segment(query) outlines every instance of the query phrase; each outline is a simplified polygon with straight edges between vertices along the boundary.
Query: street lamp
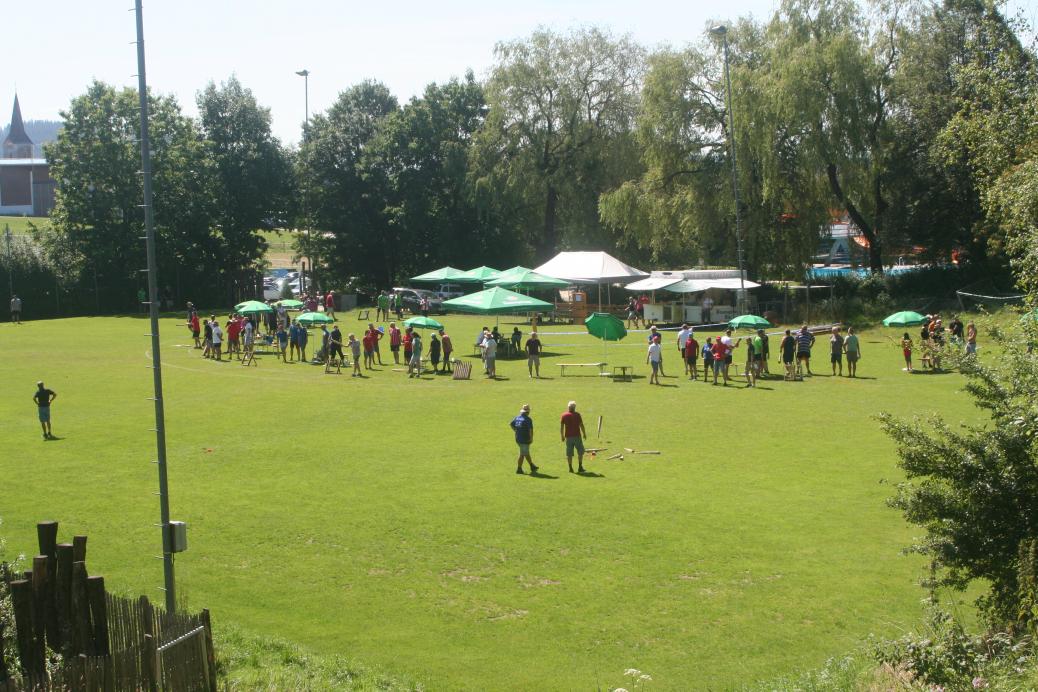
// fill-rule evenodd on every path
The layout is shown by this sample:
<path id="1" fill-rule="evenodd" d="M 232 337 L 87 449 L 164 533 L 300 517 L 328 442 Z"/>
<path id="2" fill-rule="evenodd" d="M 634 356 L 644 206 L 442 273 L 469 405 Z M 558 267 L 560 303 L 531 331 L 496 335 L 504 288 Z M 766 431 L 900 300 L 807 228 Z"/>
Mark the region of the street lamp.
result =
<path id="1" fill-rule="evenodd" d="M 308 257 L 311 273 L 311 283 L 314 283 L 314 263 L 312 255 L 312 237 L 309 218 L 308 207 L 308 192 L 305 187 L 303 191 L 304 203 L 304 215 L 307 225 L 307 243 Z M 308 79 L 310 72 L 307 68 L 294 73 L 304 78 L 304 132 L 308 125 L 309 117 L 308 94 Z M 305 275 L 305 270 L 303 274 L 304 279 L 301 283 L 301 288 L 306 288 Z"/>
<path id="2" fill-rule="evenodd" d="M 739 295 L 737 301 L 737 311 L 741 314 L 745 314 L 745 293 L 743 251 L 737 161 L 734 122 L 732 104 L 732 92 L 729 63 L 729 50 L 727 38 L 728 27 L 724 25 L 719 25 L 708 30 L 712 35 L 721 37 L 723 46 L 728 118 L 729 124 L 729 136 L 730 154 L 732 166 L 732 180 L 735 208 L 737 252 L 740 286 Z"/>

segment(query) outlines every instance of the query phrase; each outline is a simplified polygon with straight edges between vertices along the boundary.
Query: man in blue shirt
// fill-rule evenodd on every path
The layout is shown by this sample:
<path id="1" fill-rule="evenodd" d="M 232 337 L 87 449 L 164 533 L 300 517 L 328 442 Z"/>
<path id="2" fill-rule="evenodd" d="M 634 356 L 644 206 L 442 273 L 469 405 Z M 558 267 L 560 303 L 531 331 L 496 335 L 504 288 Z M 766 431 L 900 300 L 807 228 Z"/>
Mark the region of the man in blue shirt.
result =
<path id="1" fill-rule="evenodd" d="M 538 467 L 533 464 L 530 454 L 530 446 L 533 440 L 533 421 L 529 414 L 530 408 L 528 404 L 523 404 L 518 414 L 510 423 L 510 427 L 515 431 L 515 439 L 519 449 L 517 474 L 523 474 L 523 458 L 528 462 L 531 475 L 536 474 Z"/>

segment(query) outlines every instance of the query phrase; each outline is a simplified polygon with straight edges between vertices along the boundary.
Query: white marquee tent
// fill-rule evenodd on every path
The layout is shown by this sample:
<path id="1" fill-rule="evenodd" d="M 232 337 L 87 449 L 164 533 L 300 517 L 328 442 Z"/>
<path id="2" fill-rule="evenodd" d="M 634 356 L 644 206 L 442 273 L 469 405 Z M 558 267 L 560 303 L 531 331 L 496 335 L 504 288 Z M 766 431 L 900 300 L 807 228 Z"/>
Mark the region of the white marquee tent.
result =
<path id="1" fill-rule="evenodd" d="M 549 261 L 534 269 L 538 273 L 580 284 L 607 284 L 617 282 L 625 282 L 647 277 L 648 273 L 632 267 L 602 251 L 575 251 L 573 252 L 561 252 Z"/>

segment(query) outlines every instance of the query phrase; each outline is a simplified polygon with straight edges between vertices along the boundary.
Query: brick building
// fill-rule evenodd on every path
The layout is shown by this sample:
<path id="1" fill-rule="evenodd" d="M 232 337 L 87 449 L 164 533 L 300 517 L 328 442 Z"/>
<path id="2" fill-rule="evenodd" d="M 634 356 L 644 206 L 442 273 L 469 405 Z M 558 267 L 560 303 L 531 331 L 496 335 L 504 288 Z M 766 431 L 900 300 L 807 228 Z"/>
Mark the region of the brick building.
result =
<path id="1" fill-rule="evenodd" d="M 49 167 L 45 159 L 33 157 L 34 144 L 25 131 L 18 99 L 16 94 L 8 135 L 0 145 L 0 215 L 47 216 L 54 205 L 55 182 L 49 174 Z"/>

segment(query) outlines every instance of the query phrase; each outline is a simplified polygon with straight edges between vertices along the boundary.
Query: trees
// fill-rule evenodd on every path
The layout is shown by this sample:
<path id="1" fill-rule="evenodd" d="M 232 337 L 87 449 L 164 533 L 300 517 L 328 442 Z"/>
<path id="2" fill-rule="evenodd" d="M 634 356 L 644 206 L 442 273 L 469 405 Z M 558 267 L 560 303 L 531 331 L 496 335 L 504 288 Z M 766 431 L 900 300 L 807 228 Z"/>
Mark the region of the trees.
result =
<path id="1" fill-rule="evenodd" d="M 89 266 L 114 293 L 106 298 L 109 307 L 129 306 L 141 281 L 138 271 L 144 262 L 142 201 L 143 194 L 140 174 L 138 93 L 94 81 L 83 95 L 74 99 L 63 116 L 64 126 L 57 140 L 46 148 L 52 175 L 59 182 L 51 220 L 56 236 L 50 240 L 51 247 L 81 268 Z M 178 104 L 170 97 L 150 95 L 154 203 L 160 282 L 186 282 L 191 278 L 210 277 L 217 269 L 218 249 L 210 233 L 214 200 L 210 183 L 212 168 L 195 124 L 181 114 Z"/>
<path id="2" fill-rule="evenodd" d="M 213 192 L 221 262 L 227 272 L 236 278 L 242 289 L 256 284 L 249 277 L 255 265 L 263 256 L 265 244 L 258 230 L 284 226 L 292 203 L 293 183 L 288 159 L 279 142 L 271 134 L 270 110 L 259 106 L 253 94 L 233 76 L 218 87 L 212 81 L 198 94 L 199 124 L 214 168 Z M 234 300 L 245 296 L 233 295 Z"/>
<path id="3" fill-rule="evenodd" d="M 597 29 L 583 29 L 564 35 L 545 30 L 536 31 L 528 40 L 502 43 L 496 47 L 496 63 L 486 88 L 490 109 L 486 125 L 479 136 L 473 160 L 478 187 L 489 202 L 516 220 L 517 230 L 527 239 L 535 258 L 546 259 L 571 237 L 582 233 L 602 240 L 597 211 L 598 195 L 626 179 L 638 161 L 631 151 L 630 131 L 638 101 L 638 87 L 643 68 L 643 50 L 628 37 L 615 38 Z"/>

